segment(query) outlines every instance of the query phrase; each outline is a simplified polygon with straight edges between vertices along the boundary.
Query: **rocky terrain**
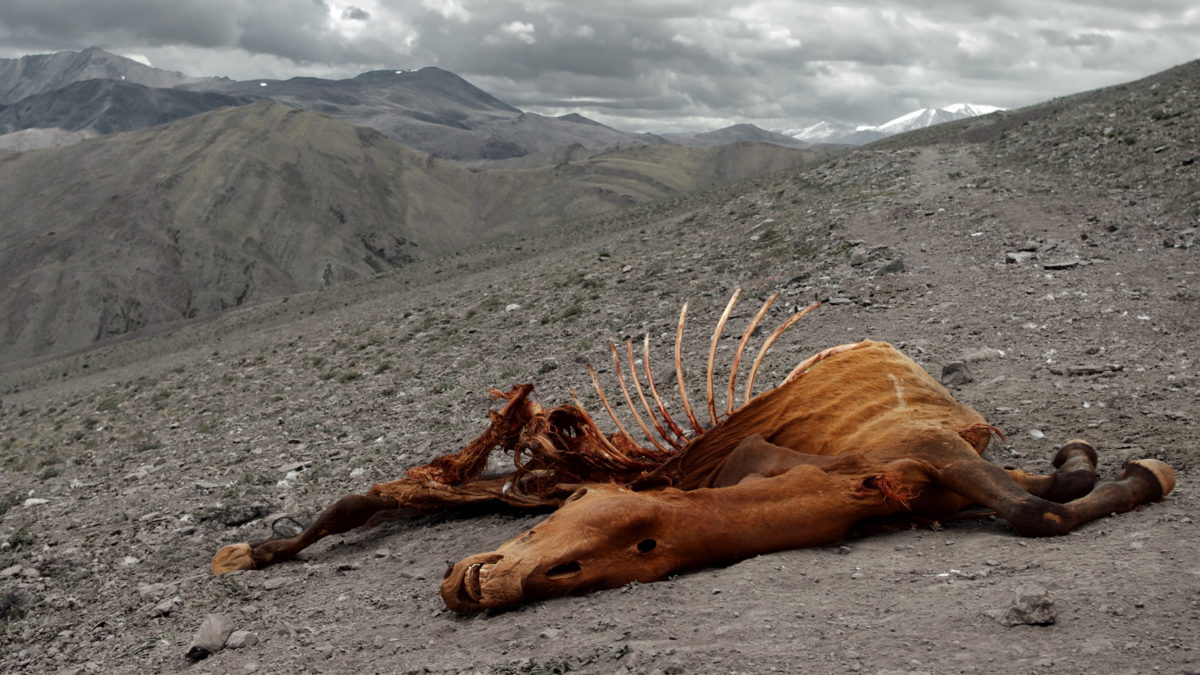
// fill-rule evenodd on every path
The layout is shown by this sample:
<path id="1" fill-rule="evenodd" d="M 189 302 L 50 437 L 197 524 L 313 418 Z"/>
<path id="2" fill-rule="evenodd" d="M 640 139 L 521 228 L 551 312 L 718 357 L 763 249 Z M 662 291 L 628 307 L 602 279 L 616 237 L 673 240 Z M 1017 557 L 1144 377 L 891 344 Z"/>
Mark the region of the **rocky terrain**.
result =
<path id="1" fill-rule="evenodd" d="M 810 168 L 791 169 L 524 232 L 326 289 L 235 308 L 204 322 L 0 372 L 0 509 L 0 670 L 11 672 L 765 673 L 1200 672 L 1197 632 L 1200 621 L 1200 493 L 1197 250 L 1200 64 L 1192 63 L 1141 82 L 887 140 Z M 892 341 L 936 376 L 948 362 L 966 361 L 974 378 L 952 390 L 1008 436 L 986 453 L 993 460 L 1044 473 L 1058 444 L 1080 436 L 1098 447 L 1102 479 L 1113 480 L 1129 458 L 1158 457 L 1174 466 L 1179 485 L 1162 503 L 1094 522 L 1056 539 L 1018 539 L 1004 521 L 963 521 L 845 541 L 843 546 L 778 553 L 647 584 L 468 617 L 446 612 L 436 591 L 447 562 L 496 547 L 546 515 L 505 509 L 477 509 L 426 516 L 323 540 L 294 561 L 266 570 L 213 579 L 208 560 L 224 544 L 263 538 L 284 514 L 304 523 L 338 497 L 400 476 L 406 468 L 459 449 L 487 426 L 488 388 L 531 382 L 541 403 L 565 403 L 572 388 L 598 414 L 583 363 L 592 362 L 612 388 L 607 343 L 649 334 L 664 368 L 680 304 L 690 301 L 684 366 L 696 402 L 710 332 L 731 292 L 747 292 L 722 342 L 735 342 L 761 299 L 779 292 L 771 323 L 815 299 L 826 303 L 776 344 L 759 380 L 764 389 L 817 349 L 865 338 Z M 199 663 L 184 654 L 208 614 L 225 616 L 240 639 Z M 1018 595 L 1039 602 L 1042 625 L 1000 623 Z"/>

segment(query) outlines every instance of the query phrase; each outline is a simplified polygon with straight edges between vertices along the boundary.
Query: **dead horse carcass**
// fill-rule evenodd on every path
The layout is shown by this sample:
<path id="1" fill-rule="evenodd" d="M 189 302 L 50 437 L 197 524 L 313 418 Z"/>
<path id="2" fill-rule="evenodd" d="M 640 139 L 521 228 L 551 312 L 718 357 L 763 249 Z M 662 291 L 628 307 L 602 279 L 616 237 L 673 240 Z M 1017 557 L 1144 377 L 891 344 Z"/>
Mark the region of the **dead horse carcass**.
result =
<path id="1" fill-rule="evenodd" d="M 1056 452 L 1053 475 L 1045 476 L 993 464 L 979 457 L 995 431 L 978 412 L 958 402 L 921 367 L 889 344 L 868 341 L 829 348 L 800 363 L 776 388 L 752 397 L 753 383 L 763 356 L 781 333 L 818 304 L 792 316 L 764 341 L 751 368 L 742 405 L 734 407 L 738 366 L 747 343 L 776 296 L 769 298 L 742 336 L 734 355 L 725 412 L 718 414 L 713 388 L 713 366 L 717 345 L 740 291 L 729 302 L 712 338 L 708 361 L 707 400 L 711 426 L 705 430 L 688 402 L 680 361 L 687 304 L 680 317 L 675 348 L 676 377 L 690 436 L 669 416 L 651 376 L 648 336 L 643 357 L 645 389 L 637 372 L 632 344 L 626 343 L 627 364 L 636 394 L 659 438 L 650 431 L 626 382 L 616 346 L 610 345 L 622 394 L 650 447 L 637 444 L 614 414 L 590 366 L 595 389 L 619 431 L 604 435 L 578 402 L 546 410 L 530 399 L 531 384 L 492 394 L 508 401 L 500 411 L 491 411 L 489 429 L 460 452 L 407 471 L 405 477 L 338 500 L 299 536 L 223 547 L 212 560 L 213 574 L 264 567 L 289 559 L 320 538 L 391 519 L 461 504 L 498 500 L 516 506 L 561 507 L 548 518 L 495 551 L 465 558 L 447 571 L 440 593 L 449 608 L 462 613 L 666 578 L 670 574 L 780 550 L 837 543 L 863 523 L 879 525 L 947 519 L 970 505 L 984 505 L 1009 522 L 1020 536 L 1064 535 L 1085 522 L 1161 499 L 1175 487 L 1170 466 L 1153 458 L 1132 461 L 1116 482 L 1096 484 L 1096 451 L 1084 440 L 1069 441 Z M 516 471 L 502 476 L 483 476 L 490 454 L 499 448 L 512 453 Z"/>

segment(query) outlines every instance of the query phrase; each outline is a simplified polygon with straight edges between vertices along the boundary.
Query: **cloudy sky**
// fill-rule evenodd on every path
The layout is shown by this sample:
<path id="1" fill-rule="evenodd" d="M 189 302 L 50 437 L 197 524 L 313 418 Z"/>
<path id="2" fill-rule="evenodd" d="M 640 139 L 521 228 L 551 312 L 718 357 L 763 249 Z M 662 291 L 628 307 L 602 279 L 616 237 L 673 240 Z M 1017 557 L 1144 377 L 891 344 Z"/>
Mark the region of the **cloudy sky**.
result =
<path id="1" fill-rule="evenodd" d="M 224 75 L 234 78 L 349 77 L 366 70 L 436 66 L 452 71 L 514 106 L 546 114 L 576 112 L 625 130 L 661 132 L 713 129 L 745 121 L 765 127 L 803 126 L 822 120 L 877 124 L 919 108 L 966 102 L 1012 108 L 1145 76 L 1200 57 L 1200 3 L 1195 0 L 765 0 L 753 3 L 718 0 L 138 0 L 3 0 L 0 4 L 0 58 L 97 46 L 164 68 L 196 75 Z"/>

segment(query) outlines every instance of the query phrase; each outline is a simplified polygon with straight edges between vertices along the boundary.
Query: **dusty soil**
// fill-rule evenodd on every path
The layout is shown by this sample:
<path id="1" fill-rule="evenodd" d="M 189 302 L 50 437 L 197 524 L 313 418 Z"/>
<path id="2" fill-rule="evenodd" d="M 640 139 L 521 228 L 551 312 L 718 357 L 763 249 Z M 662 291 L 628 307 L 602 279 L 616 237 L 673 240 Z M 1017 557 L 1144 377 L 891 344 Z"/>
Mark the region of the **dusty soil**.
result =
<path id="1" fill-rule="evenodd" d="M 1153 129 L 1088 182 L 1002 148 L 1048 131 L 1030 124 L 995 142 L 861 150 L 806 173 L 785 172 L 501 242 L 342 287 L 238 310 L 209 322 L 3 375 L 0 427 L 6 510 L 0 523 L 0 569 L 18 570 L 1 581 L 0 669 L 6 672 L 651 673 L 1029 672 L 1200 673 L 1200 582 L 1197 321 L 1195 214 L 1164 196 L 1190 192 L 1143 186 L 1127 177 L 1161 161 L 1160 185 L 1194 184 L 1196 164 L 1179 165 L 1186 148 L 1154 153 Z M 783 552 L 641 585 L 470 617 L 449 613 L 436 593 L 446 563 L 497 547 L 546 515 L 484 508 L 438 514 L 326 539 L 291 563 L 214 580 L 208 560 L 224 544 L 263 538 L 281 513 L 303 521 L 340 496 L 401 475 L 405 468 L 458 449 L 486 426 L 487 388 L 533 381 L 540 402 L 561 404 L 573 387 L 597 414 L 583 362 L 610 366 L 606 343 L 649 332 L 666 367 L 677 308 L 690 299 L 687 363 L 692 402 L 698 401 L 708 333 L 735 286 L 759 300 L 778 290 L 774 322 L 815 299 L 832 300 L 790 332 L 769 355 L 761 388 L 816 350 L 866 337 L 891 341 L 939 377 L 943 364 L 967 358 L 975 379 L 954 391 L 1009 437 L 987 451 L 993 460 L 1044 472 L 1057 445 L 1082 436 L 1100 450 L 1102 479 L 1112 480 L 1129 458 L 1158 457 L 1175 466 L 1179 486 L 1163 502 L 1086 525 L 1064 538 L 1020 539 L 1002 520 L 963 521 L 846 541 L 844 546 Z M 193 663 L 183 656 L 191 637 L 209 613 L 224 614 L 259 642 Z M 1046 588 L 1057 612 L 1052 625 L 1003 627 L 991 617 L 1029 584 Z M 728 331 L 734 343 L 758 304 L 745 299 Z M 880 276 L 872 271 L 898 257 L 906 271 Z M 1004 262 L 1021 248 L 1034 248 L 1022 263 Z M 852 250 L 861 247 L 868 260 L 851 267 Z M 1073 138 L 1068 114 L 1058 126 Z"/>

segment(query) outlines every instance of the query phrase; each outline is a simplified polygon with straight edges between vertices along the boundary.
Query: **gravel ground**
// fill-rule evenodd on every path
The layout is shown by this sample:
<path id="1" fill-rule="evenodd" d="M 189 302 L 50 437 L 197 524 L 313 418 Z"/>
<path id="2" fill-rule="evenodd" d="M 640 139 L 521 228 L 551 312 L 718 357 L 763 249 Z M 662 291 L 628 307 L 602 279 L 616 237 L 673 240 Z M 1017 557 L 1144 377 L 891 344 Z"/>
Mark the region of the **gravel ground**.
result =
<path id="1" fill-rule="evenodd" d="M 1200 673 L 1197 404 L 1196 163 L 1187 161 L 1196 137 L 1195 77 L 1190 72 L 1060 104 L 1055 113 L 974 143 L 933 139 L 866 148 L 805 172 L 782 172 L 490 244 L 369 280 L 234 311 L 211 320 L 0 375 L 0 499 L 0 671 L 83 673 L 415 672 L 550 673 L 979 672 Z M 784 337 L 768 356 L 760 389 L 821 348 L 866 338 L 891 341 L 939 377 L 946 362 L 966 361 L 975 378 L 953 390 L 1009 437 L 987 451 L 993 460 L 1044 473 L 1058 444 L 1079 436 L 1097 446 L 1102 480 L 1112 480 L 1130 458 L 1158 457 L 1175 467 L 1179 486 L 1165 500 L 1052 539 L 1019 539 L 1004 521 L 965 521 L 849 540 L 843 546 L 778 553 L 653 583 L 466 617 L 447 612 L 436 592 L 446 563 L 498 546 L 546 514 L 482 507 L 437 514 L 325 539 L 294 560 L 264 571 L 212 578 L 208 560 L 224 544 L 263 538 L 278 515 L 308 520 L 332 501 L 460 447 L 487 426 L 488 390 L 531 381 L 542 404 L 563 404 L 573 388 L 599 414 L 583 363 L 612 368 L 606 344 L 650 333 L 664 369 L 680 304 L 691 301 L 684 359 L 694 404 L 700 393 L 709 332 L 736 287 L 747 293 L 728 329 L 734 343 L 764 297 L 781 292 L 769 323 L 814 300 L 829 301 Z M 208 614 L 220 614 L 255 638 L 194 663 L 184 653 Z M 1029 586 L 1044 589 L 1056 615 L 1053 624 L 1003 626 L 995 620 Z M 1187 113 L 1155 117 L 1181 99 Z M 905 271 L 881 273 L 895 259 Z"/>

